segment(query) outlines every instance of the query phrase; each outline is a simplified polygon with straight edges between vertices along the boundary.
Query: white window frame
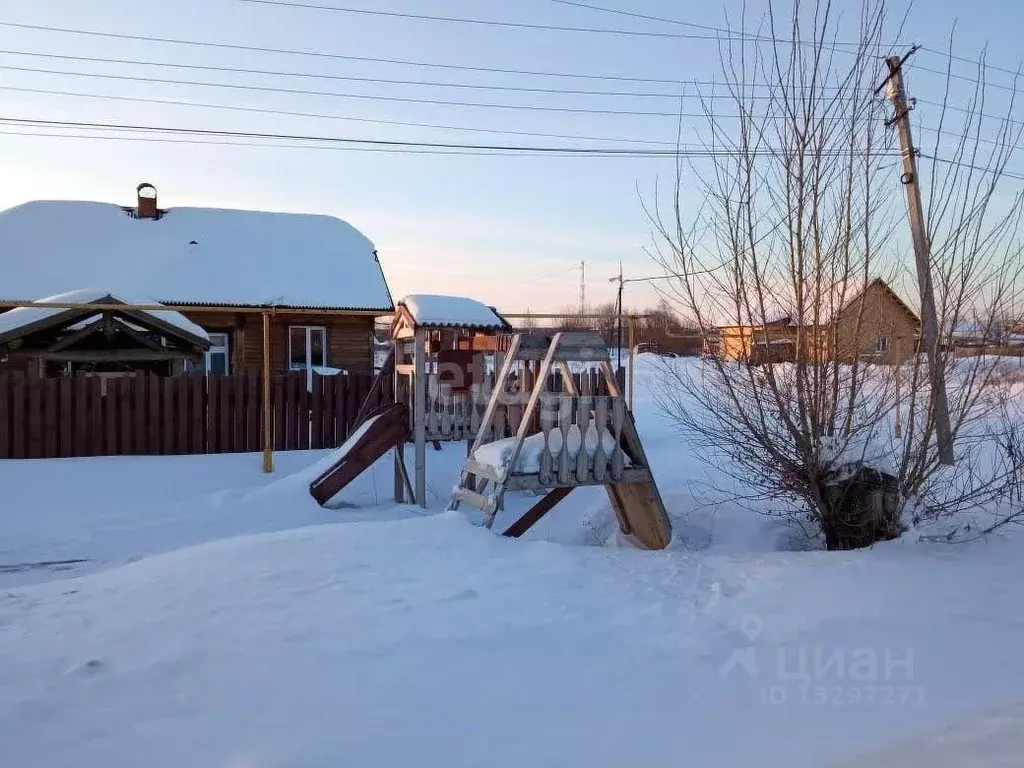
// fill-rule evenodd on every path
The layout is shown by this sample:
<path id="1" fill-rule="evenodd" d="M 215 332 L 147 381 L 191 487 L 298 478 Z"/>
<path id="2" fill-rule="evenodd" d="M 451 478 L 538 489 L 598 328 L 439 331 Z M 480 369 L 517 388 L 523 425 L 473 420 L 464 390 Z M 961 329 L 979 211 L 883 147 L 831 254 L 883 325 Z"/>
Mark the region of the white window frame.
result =
<path id="1" fill-rule="evenodd" d="M 211 355 L 216 354 L 224 354 L 225 366 L 224 375 L 230 375 L 231 367 L 230 346 L 231 348 L 231 333 L 224 331 L 209 331 L 208 335 L 211 341 L 211 345 L 204 353 L 204 364 L 205 374 L 209 377 L 211 370 Z M 223 337 L 224 344 L 214 344 L 213 339 L 218 336 Z"/>
<path id="2" fill-rule="evenodd" d="M 306 371 L 307 388 L 312 388 L 312 375 L 314 367 L 326 367 L 329 359 L 328 340 L 328 331 L 326 326 L 310 325 L 290 325 L 288 329 L 288 366 L 290 371 Z M 293 362 L 293 333 L 297 330 L 304 330 L 305 362 L 302 366 Z M 313 353 L 312 338 L 314 332 L 320 332 L 322 336 L 322 353 L 320 361 L 312 360 Z"/>
<path id="3" fill-rule="evenodd" d="M 890 341 L 889 337 L 878 337 L 875 341 L 874 349 L 876 354 L 884 354 L 890 352 Z"/>

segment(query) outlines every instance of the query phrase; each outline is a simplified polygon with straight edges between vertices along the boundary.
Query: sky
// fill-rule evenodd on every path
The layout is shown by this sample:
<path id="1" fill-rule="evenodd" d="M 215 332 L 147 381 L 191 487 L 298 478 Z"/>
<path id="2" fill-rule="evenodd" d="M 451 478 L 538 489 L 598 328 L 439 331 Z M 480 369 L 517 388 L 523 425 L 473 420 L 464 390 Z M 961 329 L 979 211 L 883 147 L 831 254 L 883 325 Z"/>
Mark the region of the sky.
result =
<path id="1" fill-rule="evenodd" d="M 689 137 L 703 125 L 701 118 L 676 117 L 686 87 L 591 78 L 598 76 L 694 81 L 722 78 L 714 40 L 629 36 L 462 24 L 226 0 L 176 0 L 174 4 L 140 0 L 8 0 L 0 5 L 0 117 L 440 143 L 671 149 L 679 132 Z M 614 300 L 620 260 L 627 279 L 662 274 L 646 252 L 652 229 L 641 203 L 668 193 L 675 162 L 670 158 L 447 155 L 283 146 L 249 140 L 231 145 L 111 140 L 117 134 L 36 128 L 0 124 L 0 208 L 35 199 L 85 199 L 131 204 L 139 181 L 156 185 L 161 207 L 193 205 L 329 214 L 349 221 L 374 241 L 393 293 L 455 293 L 473 296 L 508 311 L 554 312 L 578 304 L 582 273 L 588 304 Z M 931 0 L 913 7 L 891 5 L 895 21 L 907 13 L 902 39 L 944 50 L 956 22 L 955 52 L 972 58 L 987 42 L 992 63 L 1015 68 L 1024 10 L 998 0 Z M 446 0 L 308 0 L 319 5 L 540 24 L 684 33 L 694 30 L 541 0 L 507 3 Z M 738 11 L 735 3 L 658 0 L 588 0 L 597 5 L 718 27 Z M 418 62 L 413 65 L 184 45 L 8 26 L 4 23 Z M 490 90 L 335 79 L 346 77 L 521 88 L 658 93 L 651 97 Z M 657 281 L 627 284 L 624 304 L 640 310 L 658 300 Z M 942 84 L 936 75 L 909 70 L 913 95 L 940 98 Z M 425 67 L 423 63 L 588 75 L 570 78 Z M 207 71 L 198 65 L 297 73 L 305 76 Z M 921 52 L 912 63 L 944 70 L 944 57 Z M 55 58 L 62 56 L 159 62 L 162 66 Z M 437 101 L 486 102 L 530 109 L 458 106 Z M 617 111 L 624 114 L 557 112 L 550 108 Z M 266 88 L 332 92 L 346 96 L 270 91 Z M 684 208 L 700 206 L 692 191 L 684 190 Z M 195 82 L 230 84 L 246 88 L 208 87 Z M 150 82 L 154 79 L 185 80 L 193 84 Z M 271 114 L 266 111 L 303 112 L 306 116 Z M 764 10 L 753 0 L 748 15 Z M 699 106 L 683 98 L 684 111 Z"/>

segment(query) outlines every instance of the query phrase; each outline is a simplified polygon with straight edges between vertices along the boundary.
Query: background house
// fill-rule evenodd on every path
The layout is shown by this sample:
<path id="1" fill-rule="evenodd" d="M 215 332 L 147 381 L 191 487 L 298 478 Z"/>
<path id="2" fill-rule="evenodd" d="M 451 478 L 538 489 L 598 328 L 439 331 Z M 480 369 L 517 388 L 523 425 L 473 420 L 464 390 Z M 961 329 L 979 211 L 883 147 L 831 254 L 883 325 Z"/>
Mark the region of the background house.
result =
<path id="1" fill-rule="evenodd" d="M 770 362 L 782 362 L 795 360 L 797 340 L 797 325 L 790 316 L 784 316 L 760 325 L 737 325 L 723 326 L 718 329 L 717 339 L 706 345 L 707 352 L 721 356 L 724 360 L 748 362 L 752 364 L 760 364 Z"/>
<path id="2" fill-rule="evenodd" d="M 133 206 L 74 201 L 35 201 L 0 212 L 0 299 L 25 302 L 96 286 L 102 293 L 186 308 L 179 314 L 205 332 L 205 346 L 198 355 L 195 347 L 187 351 L 188 368 L 221 374 L 257 370 L 261 367 L 263 335 L 261 315 L 244 310 L 272 306 L 280 310 L 270 323 L 272 373 L 290 370 L 363 373 L 373 371 L 373 318 L 393 311 L 393 303 L 373 243 L 345 221 L 329 216 L 202 208 L 158 208 L 155 187 L 141 184 Z M 52 367 L 13 368 L 30 376 L 55 372 Z M 0 342 L 0 356 L 12 353 Z"/>
<path id="3" fill-rule="evenodd" d="M 904 362 L 916 353 L 920 331 L 920 320 L 916 314 L 890 287 L 883 279 L 876 278 L 839 310 L 837 317 L 830 325 L 835 331 L 835 339 L 823 338 L 818 342 L 829 358 L 849 362 L 856 358 L 882 363 Z"/>
<path id="4" fill-rule="evenodd" d="M 800 326 L 792 316 L 781 317 L 760 325 L 732 325 L 719 327 L 714 337 L 705 341 L 705 353 L 719 356 L 723 359 L 758 364 L 796 360 L 800 346 L 804 355 L 817 355 L 824 359 L 851 362 L 855 359 L 881 363 L 890 363 L 908 359 L 916 352 L 920 330 L 920 319 L 883 279 L 876 278 L 841 307 L 832 321 L 820 327 Z"/>

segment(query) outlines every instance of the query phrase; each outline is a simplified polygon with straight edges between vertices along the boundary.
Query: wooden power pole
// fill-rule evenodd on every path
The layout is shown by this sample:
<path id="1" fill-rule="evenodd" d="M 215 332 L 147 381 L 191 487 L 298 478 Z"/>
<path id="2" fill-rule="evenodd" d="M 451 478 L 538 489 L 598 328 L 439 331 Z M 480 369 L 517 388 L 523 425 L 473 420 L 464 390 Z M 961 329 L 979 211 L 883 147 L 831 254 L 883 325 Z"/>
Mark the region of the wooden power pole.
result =
<path id="1" fill-rule="evenodd" d="M 931 271 L 931 253 L 925 222 L 917 169 L 917 158 L 912 139 L 908 108 L 901 66 L 907 57 L 892 56 L 885 60 L 890 73 L 887 79 L 888 95 L 896 110 L 890 123 L 897 126 L 902 153 L 902 182 L 906 191 L 909 219 L 913 243 L 920 296 L 922 335 L 928 362 L 939 459 L 945 466 L 954 464 L 953 443 L 945 379 L 941 356 L 940 337 Z"/>

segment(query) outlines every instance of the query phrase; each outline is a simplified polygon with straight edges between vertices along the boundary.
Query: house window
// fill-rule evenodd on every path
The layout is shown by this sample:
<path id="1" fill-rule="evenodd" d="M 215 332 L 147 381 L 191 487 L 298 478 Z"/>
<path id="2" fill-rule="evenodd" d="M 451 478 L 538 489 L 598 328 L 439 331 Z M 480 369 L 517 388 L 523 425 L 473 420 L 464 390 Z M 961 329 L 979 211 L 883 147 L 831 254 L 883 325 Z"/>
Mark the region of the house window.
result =
<path id="1" fill-rule="evenodd" d="M 878 337 L 875 342 L 875 353 L 888 353 L 890 346 L 888 337 Z"/>
<path id="2" fill-rule="evenodd" d="M 210 347 L 204 354 L 205 372 L 209 375 L 225 375 L 230 374 L 229 333 L 209 333 Z"/>
<path id="3" fill-rule="evenodd" d="M 327 331 L 325 327 L 319 326 L 290 326 L 289 331 L 289 369 L 295 371 L 307 371 L 307 381 L 312 381 L 312 372 L 314 367 L 325 367 L 327 363 Z"/>

